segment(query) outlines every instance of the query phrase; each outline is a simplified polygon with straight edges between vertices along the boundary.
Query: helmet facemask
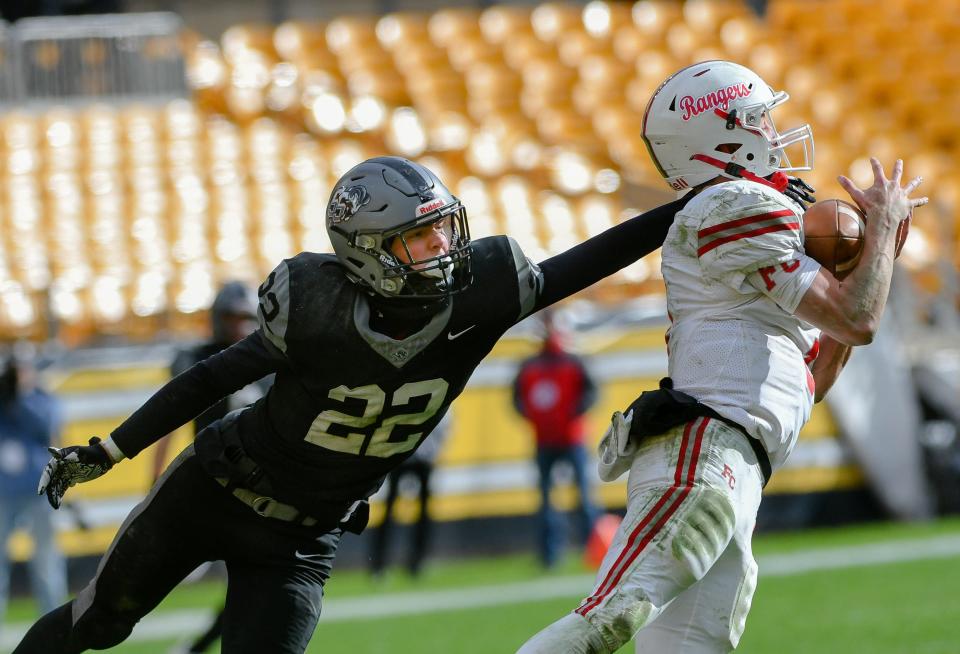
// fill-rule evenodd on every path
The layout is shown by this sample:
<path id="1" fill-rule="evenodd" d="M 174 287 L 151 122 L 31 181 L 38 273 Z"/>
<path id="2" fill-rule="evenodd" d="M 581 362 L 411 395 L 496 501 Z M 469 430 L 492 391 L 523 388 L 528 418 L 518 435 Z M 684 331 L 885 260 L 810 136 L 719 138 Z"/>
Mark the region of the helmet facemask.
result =
<path id="1" fill-rule="evenodd" d="M 464 290 L 470 284 L 470 236 L 466 210 L 460 202 L 456 202 L 390 230 L 378 233 L 356 233 L 354 246 L 376 257 L 383 269 L 379 293 L 388 297 L 424 300 L 441 299 Z M 450 249 L 447 253 L 421 259 L 414 259 L 408 240 L 411 232 L 425 228 L 442 230 Z M 403 258 L 396 254 L 396 249 L 405 254 Z"/>
<path id="2" fill-rule="evenodd" d="M 806 171 L 813 170 L 814 148 L 811 128 L 808 123 L 781 133 L 777 130 L 771 110 L 789 100 L 789 95 L 784 91 L 774 92 L 772 100 L 744 106 L 738 110 L 734 109 L 729 113 L 717 108 L 714 113 L 729 124 L 733 114 L 736 127 L 755 133 L 767 143 L 767 162 L 758 162 L 757 174 L 764 176 L 777 172 Z M 802 150 L 802 164 L 792 165 L 786 149 L 798 145 Z M 762 175 L 765 166 L 769 170 Z M 748 169 L 753 166 L 745 165 Z"/>

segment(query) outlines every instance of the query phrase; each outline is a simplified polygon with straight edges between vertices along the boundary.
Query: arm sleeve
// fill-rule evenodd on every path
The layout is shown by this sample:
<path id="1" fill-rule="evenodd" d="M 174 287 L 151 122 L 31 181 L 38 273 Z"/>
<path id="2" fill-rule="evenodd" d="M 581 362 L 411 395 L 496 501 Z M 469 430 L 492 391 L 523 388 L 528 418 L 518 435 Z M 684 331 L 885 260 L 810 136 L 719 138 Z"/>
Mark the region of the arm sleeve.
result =
<path id="1" fill-rule="evenodd" d="M 157 391 L 151 398 L 110 434 L 124 456 L 132 457 L 160 438 L 190 421 L 224 397 L 269 374 L 288 368 L 286 357 L 259 330 L 219 353 L 199 362 L 171 380 Z"/>
<path id="2" fill-rule="evenodd" d="M 530 313 L 537 311 L 573 294 L 616 272 L 661 247 L 676 213 L 685 206 L 693 195 L 689 194 L 682 198 L 658 207 L 623 222 L 574 247 L 539 264 L 543 287 Z"/>

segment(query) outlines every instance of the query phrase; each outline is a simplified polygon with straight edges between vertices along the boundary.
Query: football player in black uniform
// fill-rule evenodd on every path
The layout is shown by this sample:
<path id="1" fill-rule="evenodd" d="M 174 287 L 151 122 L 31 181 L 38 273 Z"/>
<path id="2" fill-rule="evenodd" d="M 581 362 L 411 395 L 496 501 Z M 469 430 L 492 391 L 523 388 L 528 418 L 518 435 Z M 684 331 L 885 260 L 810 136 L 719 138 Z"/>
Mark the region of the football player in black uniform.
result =
<path id="1" fill-rule="evenodd" d="M 683 198 L 624 222 L 555 257 L 534 264 L 507 235 L 470 241 L 466 209 L 429 169 L 397 157 L 377 157 L 357 165 L 341 178 L 328 201 L 327 227 L 336 255 L 303 253 L 280 263 L 259 288 L 259 328 L 244 340 L 200 362 L 167 383 L 103 441 L 93 438 L 89 445 L 56 449 L 39 486 L 55 508 L 69 486 L 94 479 L 243 386 L 274 372 L 275 380 L 266 397 L 211 424 L 172 462 L 144 501 L 128 515 L 89 585 L 70 602 L 41 618 L 28 632 L 14 653 L 56 654 L 108 648 L 121 642 L 179 581 L 205 560 L 225 560 L 228 573 L 223 652 L 303 653 L 318 621 L 323 591 L 343 530 L 358 532 L 366 525 L 369 499 L 386 475 L 426 439 L 480 362 L 507 329 L 530 314 L 591 285 L 660 247 Z"/>

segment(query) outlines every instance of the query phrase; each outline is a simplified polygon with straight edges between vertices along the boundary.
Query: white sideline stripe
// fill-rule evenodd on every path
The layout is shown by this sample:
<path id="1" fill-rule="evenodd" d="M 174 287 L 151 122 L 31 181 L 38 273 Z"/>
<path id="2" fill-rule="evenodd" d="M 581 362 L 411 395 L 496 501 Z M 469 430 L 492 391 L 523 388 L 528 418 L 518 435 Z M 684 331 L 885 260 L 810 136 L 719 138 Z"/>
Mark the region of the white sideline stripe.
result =
<path id="1" fill-rule="evenodd" d="M 588 594 L 594 580 L 594 575 L 575 575 L 459 590 L 423 591 L 339 599 L 327 597 L 320 622 L 324 623 L 418 614 L 521 603 Z M 818 549 L 788 554 L 760 556 L 758 562 L 761 577 L 784 577 L 809 572 L 920 560 L 954 557 L 960 555 L 960 534 L 923 539 L 900 540 L 874 544 Z M 205 629 L 212 617 L 210 611 L 197 609 L 163 612 L 147 617 L 138 624 L 128 641 L 147 641 L 166 640 Z M 5 651 L 14 647 L 29 627 L 26 623 L 7 624 L 0 637 L 0 646 Z"/>
<path id="2" fill-rule="evenodd" d="M 858 567 L 924 559 L 948 558 L 960 554 L 960 534 L 927 539 L 901 540 L 865 545 L 818 549 L 782 555 L 769 555 L 758 558 L 759 576 L 788 576 L 813 571 Z"/>

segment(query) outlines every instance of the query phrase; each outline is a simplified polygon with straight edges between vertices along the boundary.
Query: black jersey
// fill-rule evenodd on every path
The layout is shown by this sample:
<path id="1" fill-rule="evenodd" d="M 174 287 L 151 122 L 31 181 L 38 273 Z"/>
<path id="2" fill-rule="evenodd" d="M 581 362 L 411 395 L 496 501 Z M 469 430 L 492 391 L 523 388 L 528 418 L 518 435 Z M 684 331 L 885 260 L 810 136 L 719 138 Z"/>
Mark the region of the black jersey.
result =
<path id="1" fill-rule="evenodd" d="M 370 303 L 361 289 L 350 280 L 334 255 L 304 253 L 282 262 L 260 287 L 259 330 L 242 341 L 183 374 L 184 382 L 199 369 L 208 369 L 208 380 L 222 392 L 274 371 L 276 375 L 267 395 L 232 419 L 246 453 L 263 469 L 277 497 L 307 510 L 318 503 L 347 502 L 370 497 L 379 487 L 387 473 L 413 452 L 442 418 L 453 399 L 461 393 L 474 369 L 506 330 L 532 310 L 542 284 L 538 267 L 527 259 L 512 238 L 500 236 L 477 240 L 472 246 L 473 284 L 455 296 L 420 330 L 398 341 L 369 328 Z M 200 457 L 213 460 L 220 445 L 216 428 L 198 433 L 196 448 Z M 125 422 L 113 435 L 122 452 L 131 455 L 140 449 Z M 202 401 L 184 388 L 179 405 L 192 402 L 191 411 Z"/>
<path id="2" fill-rule="evenodd" d="M 270 391 L 254 405 L 221 421 L 236 429 L 244 450 L 265 473 L 276 498 L 311 514 L 311 508 L 366 499 L 377 490 L 386 474 L 412 453 L 438 423 L 475 368 L 507 329 L 529 314 L 582 289 L 659 247 L 683 199 L 632 219 L 537 265 L 528 260 L 513 239 L 501 235 L 472 242 L 473 283 L 417 332 L 398 341 L 369 329 L 369 301 L 333 255 L 304 253 L 281 263 L 260 287 L 259 328 L 244 340 L 197 364 L 169 382 L 111 434 L 123 454 L 132 457 L 160 437 L 192 419 L 221 398 L 270 373 L 277 373 Z M 197 435 L 196 454 L 209 463 L 226 449 L 215 424 Z"/>
<path id="3" fill-rule="evenodd" d="M 288 365 L 279 371 L 267 397 L 240 419 L 243 447 L 275 483 L 303 486 L 293 491 L 340 500 L 363 499 L 375 492 L 386 474 L 408 456 L 428 436 L 466 384 L 470 375 L 504 332 L 532 308 L 538 287 L 538 269 L 527 260 L 513 241 L 503 236 L 478 240 L 473 246 L 473 285 L 456 296 L 419 331 L 398 341 L 370 329 L 370 305 L 362 291 L 346 277 L 344 270 L 333 255 L 305 253 L 279 264 L 261 288 L 260 317 L 262 335 L 283 355 Z"/>

